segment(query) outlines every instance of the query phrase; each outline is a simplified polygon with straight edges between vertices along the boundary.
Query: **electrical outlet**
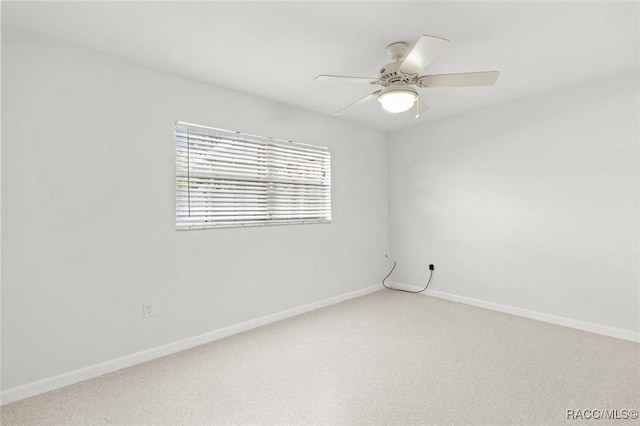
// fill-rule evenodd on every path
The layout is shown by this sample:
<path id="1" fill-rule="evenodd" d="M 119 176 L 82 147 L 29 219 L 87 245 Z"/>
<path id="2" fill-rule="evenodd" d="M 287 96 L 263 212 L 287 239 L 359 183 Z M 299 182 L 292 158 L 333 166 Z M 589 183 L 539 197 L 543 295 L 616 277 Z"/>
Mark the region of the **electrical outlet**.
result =
<path id="1" fill-rule="evenodd" d="M 152 304 L 143 304 L 143 317 L 150 317 L 154 315 L 154 309 Z"/>

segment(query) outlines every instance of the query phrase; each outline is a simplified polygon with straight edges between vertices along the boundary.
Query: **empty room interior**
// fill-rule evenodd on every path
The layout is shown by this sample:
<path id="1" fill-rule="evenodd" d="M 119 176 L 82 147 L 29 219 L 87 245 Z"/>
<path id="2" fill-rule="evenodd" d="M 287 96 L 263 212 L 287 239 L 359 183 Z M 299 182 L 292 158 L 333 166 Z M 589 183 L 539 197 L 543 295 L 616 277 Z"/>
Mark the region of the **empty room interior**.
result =
<path id="1" fill-rule="evenodd" d="M 1 425 L 118 425 L 315 424 L 480 425 L 637 424 L 640 396 L 640 3 L 635 1 L 214 2 L 59 2 L 1 1 Z"/>

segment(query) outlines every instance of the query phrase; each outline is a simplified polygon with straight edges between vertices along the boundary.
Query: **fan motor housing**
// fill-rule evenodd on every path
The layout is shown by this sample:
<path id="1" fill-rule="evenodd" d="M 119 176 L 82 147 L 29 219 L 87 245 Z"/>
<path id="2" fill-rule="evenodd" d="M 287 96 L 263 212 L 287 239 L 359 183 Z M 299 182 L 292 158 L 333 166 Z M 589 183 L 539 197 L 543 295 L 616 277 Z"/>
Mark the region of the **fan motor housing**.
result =
<path id="1" fill-rule="evenodd" d="M 380 71 L 379 76 L 379 84 L 385 87 L 393 86 L 398 85 L 406 85 L 415 84 L 417 76 L 412 74 L 406 74 L 399 70 L 401 63 L 399 62 L 392 62 L 383 66 Z"/>

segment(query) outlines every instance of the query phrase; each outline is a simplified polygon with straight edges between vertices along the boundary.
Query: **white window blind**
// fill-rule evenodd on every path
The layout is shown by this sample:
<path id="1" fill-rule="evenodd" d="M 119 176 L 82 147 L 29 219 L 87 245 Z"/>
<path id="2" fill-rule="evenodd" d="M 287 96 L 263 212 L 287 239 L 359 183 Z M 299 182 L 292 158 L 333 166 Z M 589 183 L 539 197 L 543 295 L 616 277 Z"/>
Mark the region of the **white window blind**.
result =
<path id="1" fill-rule="evenodd" d="M 187 229 L 331 222 L 330 152 L 327 148 L 178 122 L 175 128 L 176 156 L 176 229 Z"/>

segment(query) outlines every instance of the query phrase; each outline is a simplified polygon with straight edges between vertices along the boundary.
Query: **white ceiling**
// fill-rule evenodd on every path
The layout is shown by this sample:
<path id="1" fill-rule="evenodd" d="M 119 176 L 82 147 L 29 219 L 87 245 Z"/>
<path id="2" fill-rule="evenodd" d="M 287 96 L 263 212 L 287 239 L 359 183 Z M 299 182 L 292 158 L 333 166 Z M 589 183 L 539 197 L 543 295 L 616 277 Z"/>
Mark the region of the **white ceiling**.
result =
<path id="1" fill-rule="evenodd" d="M 421 34 L 431 34 L 452 40 L 448 49 L 427 68 L 426 74 L 500 69 L 501 76 L 494 87 L 420 89 L 431 109 L 417 122 L 410 113 L 394 114 L 385 113 L 375 101 L 342 117 L 383 130 L 392 130 L 572 84 L 640 68 L 639 6 L 637 2 L 444 2 L 177 2 L 2 2 L 2 24 L 71 43 L 192 78 L 314 111 L 329 114 L 374 90 L 372 86 L 312 81 L 317 74 L 340 74 L 376 77 L 380 66 L 390 61 L 384 48 L 393 41 L 406 41 L 412 44 Z"/>

